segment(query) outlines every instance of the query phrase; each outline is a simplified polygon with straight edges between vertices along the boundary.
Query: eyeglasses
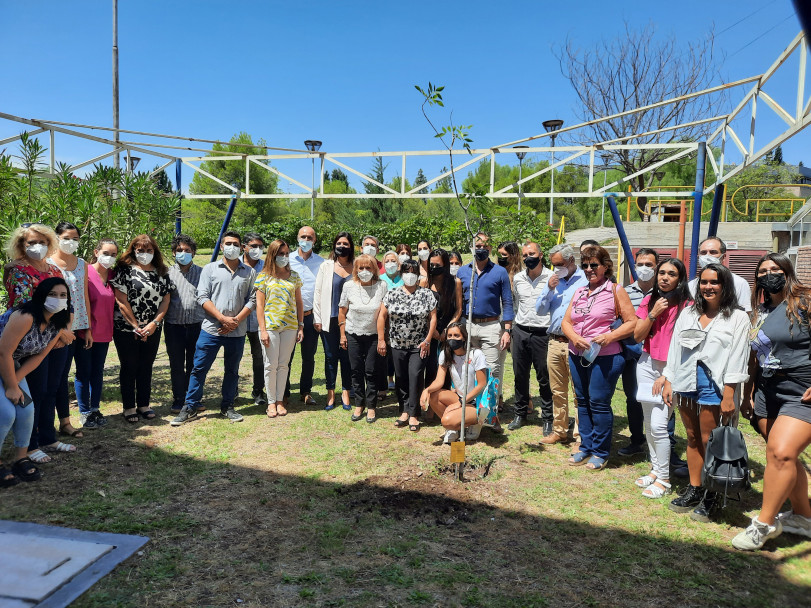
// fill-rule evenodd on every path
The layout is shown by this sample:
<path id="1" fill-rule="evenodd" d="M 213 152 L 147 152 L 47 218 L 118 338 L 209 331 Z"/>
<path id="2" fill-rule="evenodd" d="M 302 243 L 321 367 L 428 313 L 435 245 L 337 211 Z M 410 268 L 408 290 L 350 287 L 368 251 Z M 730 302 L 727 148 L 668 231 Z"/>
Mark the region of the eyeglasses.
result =
<path id="1" fill-rule="evenodd" d="M 595 270 L 602 264 L 598 263 L 581 263 L 581 269 L 585 270 L 591 268 L 589 269 Z"/>
<path id="2" fill-rule="evenodd" d="M 596 299 L 596 294 L 590 297 L 587 294 L 585 303 L 581 304 L 579 303 L 581 300 L 575 303 L 573 307 L 573 312 L 582 315 L 587 315 L 590 311 Z"/>

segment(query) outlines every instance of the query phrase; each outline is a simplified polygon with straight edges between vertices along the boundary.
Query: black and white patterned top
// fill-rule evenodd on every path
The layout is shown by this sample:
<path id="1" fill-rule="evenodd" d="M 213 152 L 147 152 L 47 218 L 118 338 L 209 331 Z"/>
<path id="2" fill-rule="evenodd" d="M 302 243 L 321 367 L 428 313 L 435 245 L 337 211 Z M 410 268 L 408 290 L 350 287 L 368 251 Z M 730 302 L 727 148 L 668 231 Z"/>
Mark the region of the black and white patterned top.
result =
<path id="1" fill-rule="evenodd" d="M 134 265 L 124 267 L 110 282 L 113 287 L 126 295 L 139 326 L 142 327 L 154 320 L 163 299 L 171 290 L 172 285 L 168 276 L 161 276 L 155 271 L 145 271 Z M 126 321 L 120 311 L 116 309 L 114 321 L 114 326 L 116 330 L 129 332 L 133 331 L 133 327 Z"/>
<path id="2" fill-rule="evenodd" d="M 59 330 L 52 324 L 48 323 L 43 331 L 37 323 L 32 323 L 32 327 L 22 338 L 12 354 L 12 360 L 19 361 L 42 352 L 57 334 Z M 5 312 L 0 318 L 0 333 L 1 335 L 13 313 L 17 312 L 14 308 Z"/>
<path id="3" fill-rule="evenodd" d="M 383 305 L 387 308 L 389 319 L 389 337 L 392 348 L 403 350 L 416 348 L 426 339 L 429 326 L 430 314 L 436 307 L 436 300 L 429 289 L 418 287 L 411 295 L 401 287 L 388 292 L 383 299 Z"/>

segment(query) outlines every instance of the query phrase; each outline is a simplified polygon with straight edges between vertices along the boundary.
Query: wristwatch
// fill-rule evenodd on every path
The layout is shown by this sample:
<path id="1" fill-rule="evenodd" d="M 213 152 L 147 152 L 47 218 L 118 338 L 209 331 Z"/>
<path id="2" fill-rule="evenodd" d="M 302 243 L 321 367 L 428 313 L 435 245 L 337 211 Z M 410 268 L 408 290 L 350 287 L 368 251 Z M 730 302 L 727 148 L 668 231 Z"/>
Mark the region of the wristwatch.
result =
<path id="1" fill-rule="evenodd" d="M 651 314 L 653 313 L 649 313 L 647 318 L 648 318 L 649 321 L 654 322 L 655 322 L 656 318 L 656 317 Z"/>

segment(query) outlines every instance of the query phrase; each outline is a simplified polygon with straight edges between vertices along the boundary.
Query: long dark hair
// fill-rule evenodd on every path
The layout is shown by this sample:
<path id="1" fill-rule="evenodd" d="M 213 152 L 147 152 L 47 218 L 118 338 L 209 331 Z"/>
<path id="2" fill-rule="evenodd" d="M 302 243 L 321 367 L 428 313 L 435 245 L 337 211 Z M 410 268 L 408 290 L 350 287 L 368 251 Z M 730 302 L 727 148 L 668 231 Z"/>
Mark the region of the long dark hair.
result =
<path id="1" fill-rule="evenodd" d="M 760 267 L 766 261 L 772 261 L 783 271 L 786 282 L 785 288 L 786 314 L 791 325 L 795 323 L 809 325 L 809 300 L 811 300 L 811 290 L 803 285 L 798 279 L 793 265 L 788 257 L 781 253 L 768 253 L 759 259 L 754 275 L 756 281 L 751 300 L 753 321 L 757 319 L 759 303 L 766 294 L 764 289 L 756 284 Z"/>
<path id="2" fill-rule="evenodd" d="M 455 354 L 448 344 L 447 335 L 446 331 L 446 337 L 442 343 L 442 348 L 444 355 L 443 367 L 448 370 L 454 361 Z M 458 321 L 449 324 L 446 329 L 459 328 L 466 346 L 468 341 L 468 335 L 464 323 Z"/>
<path id="3" fill-rule="evenodd" d="M 734 285 L 734 280 L 732 274 L 725 266 L 715 263 L 710 263 L 698 272 L 697 278 L 695 300 L 695 308 L 699 315 L 705 314 L 707 308 L 707 304 L 701 292 L 700 286 L 701 278 L 704 272 L 709 270 L 716 272 L 719 281 L 721 286 L 719 309 L 723 316 L 727 319 L 735 310 L 741 308 L 738 304 L 737 296 Z"/>
<path id="4" fill-rule="evenodd" d="M 682 261 L 677 258 L 669 258 L 658 263 L 656 270 L 656 284 L 651 295 L 648 305 L 648 310 L 651 310 L 658 299 L 662 297 L 658 287 L 658 275 L 660 270 L 664 265 L 669 264 L 678 270 L 678 282 L 673 291 L 675 296 L 670 302 L 671 306 L 675 305 L 681 307 L 687 302 L 693 299 L 689 289 L 689 284 L 686 267 Z"/>
<path id="5" fill-rule="evenodd" d="M 40 282 L 34 290 L 30 300 L 16 307 L 18 311 L 24 314 L 30 314 L 33 318 L 35 324 L 39 325 L 45 323 L 45 310 L 44 305 L 50 291 L 55 287 L 61 285 L 67 289 L 67 307 L 63 310 L 51 316 L 50 322 L 59 330 L 66 328 L 70 324 L 71 294 L 70 289 L 64 279 L 59 277 L 50 277 Z"/>
<path id="6" fill-rule="evenodd" d="M 443 273 L 437 277 L 429 276 L 430 285 L 435 278 L 439 278 L 440 282 L 437 286 L 437 291 L 440 295 L 438 316 L 441 318 L 449 314 L 452 316 L 455 301 L 456 285 L 456 279 L 450 273 L 450 266 L 449 255 L 447 251 L 441 248 L 438 248 L 431 251 L 428 260 L 430 269 L 430 259 L 434 257 L 440 257 L 443 264 Z"/>
<path id="7" fill-rule="evenodd" d="M 337 241 L 342 238 L 346 238 L 349 242 L 350 246 L 349 262 L 354 263 L 355 252 L 354 241 L 351 234 L 345 231 L 341 231 L 334 238 L 332 242 L 332 249 L 329 255 L 329 259 L 334 260 L 336 259 L 335 253 L 335 249 Z"/>
<path id="8" fill-rule="evenodd" d="M 499 244 L 497 250 L 504 249 L 508 254 L 507 258 L 508 262 L 505 268 L 510 276 L 511 283 L 512 283 L 514 276 L 522 270 L 522 264 L 521 251 L 516 242 L 512 241 L 507 241 Z"/>

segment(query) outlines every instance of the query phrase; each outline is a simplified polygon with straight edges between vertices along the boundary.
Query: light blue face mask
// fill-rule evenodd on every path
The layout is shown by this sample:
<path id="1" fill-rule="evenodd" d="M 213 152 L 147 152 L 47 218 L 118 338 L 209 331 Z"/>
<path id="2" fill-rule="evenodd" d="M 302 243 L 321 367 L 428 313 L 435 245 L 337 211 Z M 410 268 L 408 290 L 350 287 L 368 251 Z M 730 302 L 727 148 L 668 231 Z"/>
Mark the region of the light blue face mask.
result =
<path id="1" fill-rule="evenodd" d="M 302 252 L 306 253 L 310 251 L 313 247 L 313 242 L 312 242 L 308 240 L 301 239 L 303 240 L 299 240 L 298 245 Z"/>
<path id="2" fill-rule="evenodd" d="M 590 347 L 586 350 L 582 356 L 584 360 L 589 364 L 583 366 L 585 367 L 590 366 L 599 354 L 601 349 L 601 345 L 595 342 L 591 342 Z"/>
<path id="3" fill-rule="evenodd" d="M 179 264 L 184 266 L 190 264 L 193 257 L 191 252 L 186 252 L 178 251 L 175 255 L 175 259 Z"/>

